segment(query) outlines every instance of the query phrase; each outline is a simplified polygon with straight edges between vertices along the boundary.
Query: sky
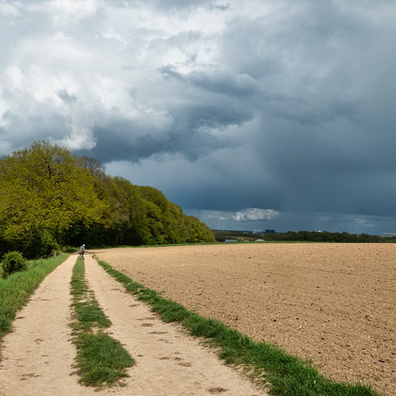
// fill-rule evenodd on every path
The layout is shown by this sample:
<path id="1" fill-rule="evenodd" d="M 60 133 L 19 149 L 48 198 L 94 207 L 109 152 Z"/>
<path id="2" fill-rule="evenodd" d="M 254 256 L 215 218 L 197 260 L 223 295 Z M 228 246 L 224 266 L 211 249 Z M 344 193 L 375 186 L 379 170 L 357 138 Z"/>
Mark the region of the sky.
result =
<path id="1" fill-rule="evenodd" d="M 123 177 L 138 185 L 149 185 L 160 190 L 186 213 L 197 217 L 213 229 L 265 231 L 271 229 L 281 232 L 302 230 L 378 234 L 396 231 L 396 0 L 17 0 L 0 0 L 0 156 L 28 147 L 35 141 L 46 140 L 67 148 L 78 156 L 86 155 L 102 161 L 108 175 Z"/>

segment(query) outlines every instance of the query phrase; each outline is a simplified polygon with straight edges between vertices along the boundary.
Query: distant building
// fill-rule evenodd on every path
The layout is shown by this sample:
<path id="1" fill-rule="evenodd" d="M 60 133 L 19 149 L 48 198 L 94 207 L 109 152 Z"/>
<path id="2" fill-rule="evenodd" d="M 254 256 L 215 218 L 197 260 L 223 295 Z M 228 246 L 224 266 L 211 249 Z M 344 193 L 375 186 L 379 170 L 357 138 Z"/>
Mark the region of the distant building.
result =
<path id="1" fill-rule="evenodd" d="M 271 233 L 275 233 L 275 230 L 273 229 L 266 229 L 265 232 L 265 234 Z"/>

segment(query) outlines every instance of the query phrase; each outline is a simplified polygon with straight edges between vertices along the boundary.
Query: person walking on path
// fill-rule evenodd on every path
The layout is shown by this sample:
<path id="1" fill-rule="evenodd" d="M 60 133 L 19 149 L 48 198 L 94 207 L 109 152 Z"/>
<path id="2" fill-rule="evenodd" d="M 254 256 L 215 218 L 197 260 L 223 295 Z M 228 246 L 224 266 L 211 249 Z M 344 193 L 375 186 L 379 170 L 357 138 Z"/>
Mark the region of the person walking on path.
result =
<path id="1" fill-rule="evenodd" d="M 80 257 L 83 259 L 84 259 L 85 245 L 84 243 L 80 248 L 78 254 L 79 252 Z"/>

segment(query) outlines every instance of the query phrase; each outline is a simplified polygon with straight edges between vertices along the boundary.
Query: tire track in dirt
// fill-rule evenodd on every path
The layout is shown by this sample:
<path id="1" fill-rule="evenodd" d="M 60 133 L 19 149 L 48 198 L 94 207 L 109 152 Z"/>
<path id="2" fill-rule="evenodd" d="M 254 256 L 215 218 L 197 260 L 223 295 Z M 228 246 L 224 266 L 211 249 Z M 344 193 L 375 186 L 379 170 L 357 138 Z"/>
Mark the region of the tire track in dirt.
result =
<path id="1" fill-rule="evenodd" d="M 176 324 L 165 324 L 152 313 L 147 306 L 125 292 L 122 286 L 105 272 L 92 257 L 86 257 L 86 274 L 90 288 L 95 292 L 95 296 L 102 308 L 113 323 L 109 333 L 121 342 L 138 363 L 128 371 L 130 377 L 124 380 L 124 387 L 107 388 L 100 391 L 101 395 L 121 394 L 127 396 L 155 395 L 194 396 L 217 394 L 228 396 L 258 396 L 267 395 L 234 370 L 222 364 L 213 353 L 200 345 L 198 341 L 188 336 Z M 45 278 L 28 303 L 18 314 L 18 318 L 14 323 L 14 331 L 6 336 L 1 350 L 0 373 L 0 396 L 43 396 L 98 395 L 95 389 L 80 385 L 74 368 L 75 348 L 71 341 L 71 330 L 69 326 L 71 319 L 70 279 L 77 255 L 72 255 L 68 259 Z"/>

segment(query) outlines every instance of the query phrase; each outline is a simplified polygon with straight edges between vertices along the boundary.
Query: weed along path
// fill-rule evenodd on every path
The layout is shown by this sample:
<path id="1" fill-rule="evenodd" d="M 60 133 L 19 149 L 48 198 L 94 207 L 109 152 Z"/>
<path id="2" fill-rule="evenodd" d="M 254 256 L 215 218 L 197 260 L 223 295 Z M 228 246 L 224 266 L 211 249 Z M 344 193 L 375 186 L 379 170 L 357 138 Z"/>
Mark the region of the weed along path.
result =
<path id="1" fill-rule="evenodd" d="M 204 347 L 195 339 L 187 335 L 177 325 L 164 323 L 144 304 L 125 292 L 123 286 L 106 273 L 92 257 L 86 256 L 85 263 L 85 273 L 89 286 L 103 311 L 113 324 L 107 331 L 114 339 L 119 340 L 137 363 L 127 370 L 129 377 L 122 380 L 122 386 L 98 389 L 81 385 L 75 366 L 76 349 L 72 341 L 70 281 L 77 256 L 72 255 L 49 275 L 45 279 L 25 307 L 19 313 L 14 325 L 14 331 L 6 336 L 1 349 L 0 372 L 0 396 L 29 396 L 112 395 L 116 394 L 128 396 L 197 395 L 207 395 L 216 394 L 240 396 L 258 396 L 267 394 L 260 390 L 234 370 L 226 366 L 209 350 Z"/>

